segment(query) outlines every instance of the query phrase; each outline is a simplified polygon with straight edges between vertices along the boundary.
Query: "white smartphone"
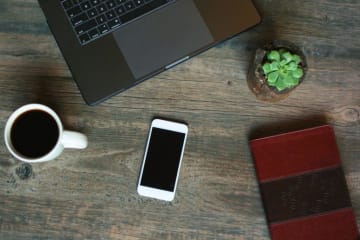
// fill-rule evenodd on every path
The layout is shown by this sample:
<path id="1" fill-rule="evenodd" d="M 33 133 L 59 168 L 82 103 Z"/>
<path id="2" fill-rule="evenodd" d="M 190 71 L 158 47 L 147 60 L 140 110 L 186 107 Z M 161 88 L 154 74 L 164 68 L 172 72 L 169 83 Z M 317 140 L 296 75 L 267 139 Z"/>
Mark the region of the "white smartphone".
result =
<path id="1" fill-rule="evenodd" d="M 188 128 L 186 124 L 158 119 L 154 119 L 151 124 L 142 166 L 138 184 L 137 190 L 140 195 L 167 201 L 171 201 L 174 199 L 178 181 L 180 169 L 185 147 L 186 140 L 187 138 Z"/>

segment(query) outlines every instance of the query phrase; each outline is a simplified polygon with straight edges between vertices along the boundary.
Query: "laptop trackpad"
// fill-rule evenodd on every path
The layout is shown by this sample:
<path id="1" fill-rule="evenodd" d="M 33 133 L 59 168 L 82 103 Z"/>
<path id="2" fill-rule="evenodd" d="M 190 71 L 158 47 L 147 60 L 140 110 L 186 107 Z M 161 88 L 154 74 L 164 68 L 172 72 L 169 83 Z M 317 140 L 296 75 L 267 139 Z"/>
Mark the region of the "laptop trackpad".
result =
<path id="1" fill-rule="evenodd" d="M 114 33 L 116 40 L 126 59 L 128 64 L 136 79 L 139 79 L 187 56 L 197 50 L 200 49 L 213 42 L 213 38 L 192 0 L 177 0 L 176 2 L 125 26 Z"/>

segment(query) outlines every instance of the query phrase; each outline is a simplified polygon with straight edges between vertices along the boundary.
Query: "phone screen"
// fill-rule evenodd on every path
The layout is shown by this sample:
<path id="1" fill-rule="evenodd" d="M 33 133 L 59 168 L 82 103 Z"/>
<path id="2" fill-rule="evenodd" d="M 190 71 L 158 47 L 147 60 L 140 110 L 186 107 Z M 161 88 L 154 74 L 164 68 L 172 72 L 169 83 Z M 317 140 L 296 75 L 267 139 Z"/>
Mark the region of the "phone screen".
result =
<path id="1" fill-rule="evenodd" d="M 153 127 L 148 147 L 141 181 L 140 183 L 141 185 L 164 190 L 173 192 L 174 190 L 179 167 L 182 150 L 184 144 L 185 134 L 168 130 Z"/>

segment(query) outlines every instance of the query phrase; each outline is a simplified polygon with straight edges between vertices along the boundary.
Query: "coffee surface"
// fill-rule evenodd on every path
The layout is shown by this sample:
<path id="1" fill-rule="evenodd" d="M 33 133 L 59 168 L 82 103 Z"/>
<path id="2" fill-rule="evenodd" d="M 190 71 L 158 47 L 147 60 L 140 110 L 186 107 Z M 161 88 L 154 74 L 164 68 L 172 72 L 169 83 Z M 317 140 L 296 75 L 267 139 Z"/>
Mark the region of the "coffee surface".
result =
<path id="1" fill-rule="evenodd" d="M 50 152 L 56 144 L 58 140 L 59 136 L 59 131 L 57 123 L 53 117 L 47 113 L 43 111 L 39 110 L 33 110 L 24 113 L 18 117 L 16 121 L 15 121 L 11 130 L 11 141 L 13 146 L 17 152 L 26 157 L 31 158 L 38 158 L 43 156 Z"/>

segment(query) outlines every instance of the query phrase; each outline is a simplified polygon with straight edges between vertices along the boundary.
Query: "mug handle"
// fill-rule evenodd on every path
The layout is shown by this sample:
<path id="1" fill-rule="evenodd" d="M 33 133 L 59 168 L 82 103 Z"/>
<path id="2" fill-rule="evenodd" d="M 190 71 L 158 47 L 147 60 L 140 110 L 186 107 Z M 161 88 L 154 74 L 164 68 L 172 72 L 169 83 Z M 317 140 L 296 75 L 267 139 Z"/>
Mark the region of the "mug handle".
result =
<path id="1" fill-rule="evenodd" d="M 61 140 L 64 147 L 65 148 L 81 149 L 85 149 L 87 147 L 88 143 L 87 138 L 84 134 L 77 132 L 72 131 L 64 130 L 62 138 L 62 140 Z"/>

